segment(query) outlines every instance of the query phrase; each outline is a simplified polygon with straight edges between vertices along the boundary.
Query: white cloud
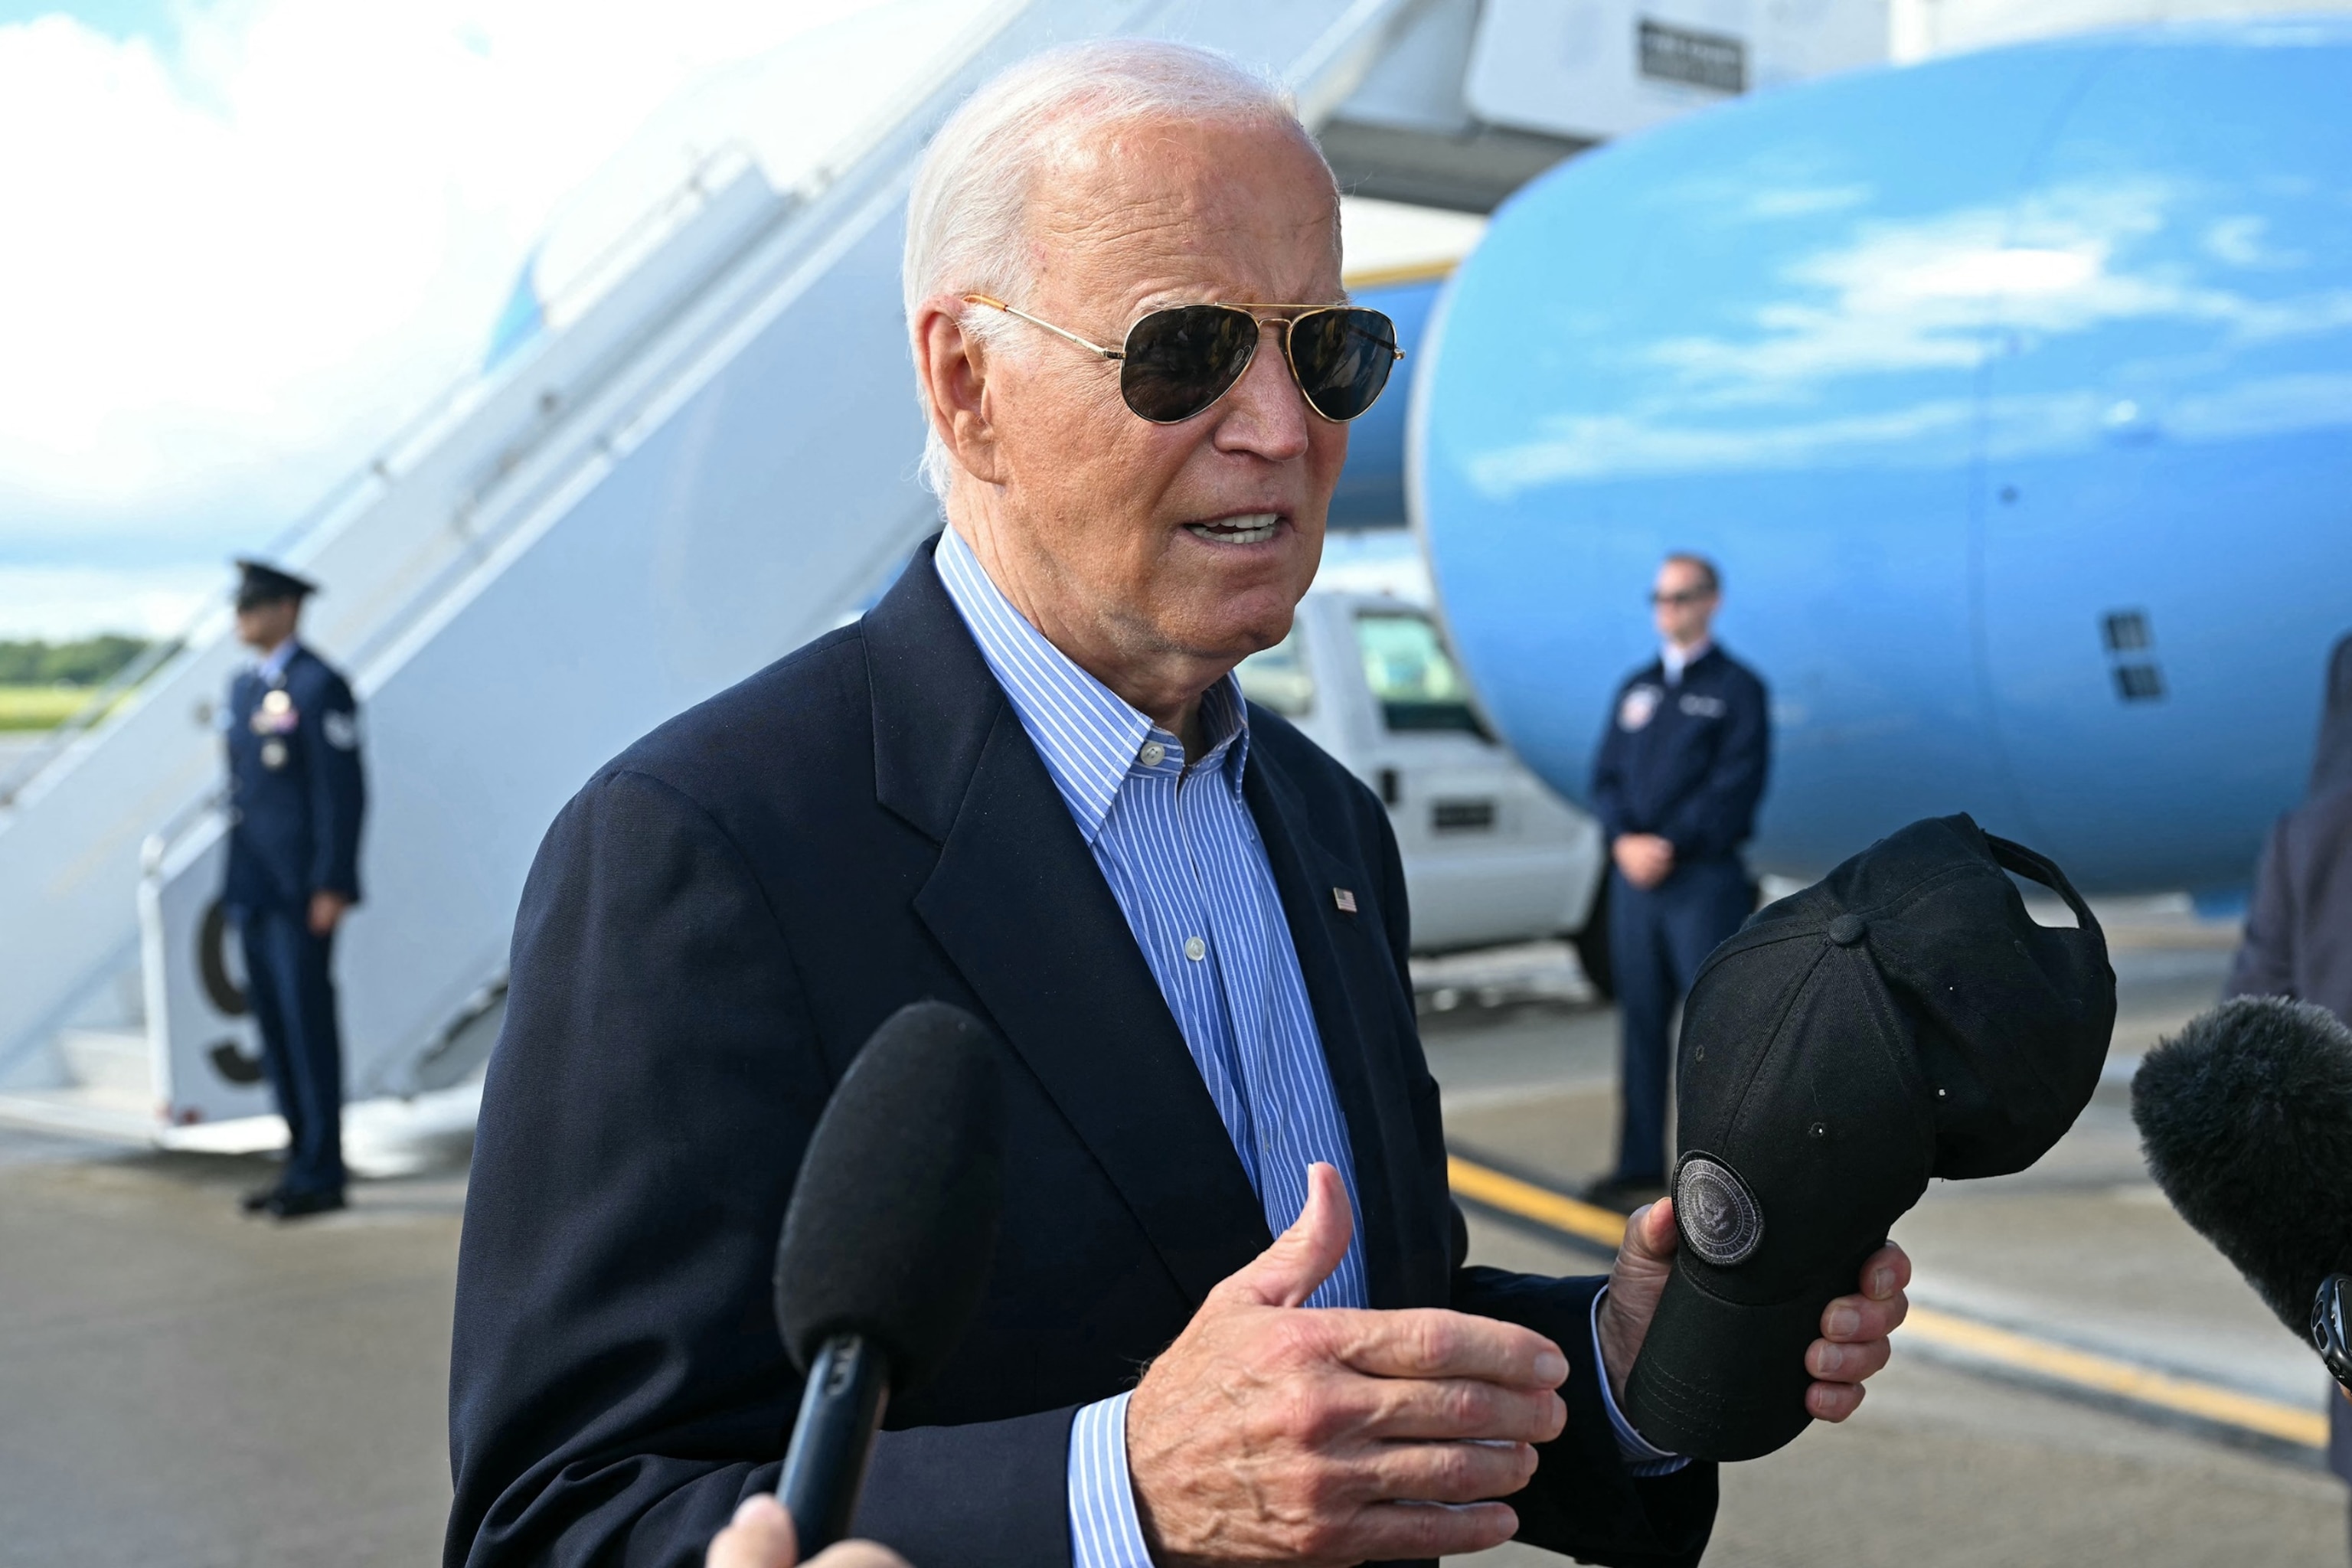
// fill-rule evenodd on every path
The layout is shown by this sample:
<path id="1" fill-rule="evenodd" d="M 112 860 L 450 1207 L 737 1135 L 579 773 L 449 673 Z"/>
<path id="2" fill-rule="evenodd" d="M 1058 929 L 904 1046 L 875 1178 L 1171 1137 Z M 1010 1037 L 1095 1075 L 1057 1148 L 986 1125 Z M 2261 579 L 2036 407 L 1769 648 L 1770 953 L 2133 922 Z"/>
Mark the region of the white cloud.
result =
<path id="1" fill-rule="evenodd" d="M 654 121 L 710 126 L 675 109 L 690 89 L 823 25 L 877 9 L 877 0 L 684 0 L 587 6 L 553 0 L 226 0 L 211 9 L 182 9 L 174 38 L 114 40 L 59 15 L 0 28 L 0 205 L 10 233 L 0 260 L 0 560 L 72 558 L 77 539 L 137 540 L 161 562 L 267 540 L 434 394 L 475 363 L 521 259 L 567 198 Z M 933 32 L 977 4 L 918 0 L 909 21 Z M 0 595 L 0 630 L 16 611 Z"/>
<path id="2" fill-rule="evenodd" d="M 0 565 L 0 637 L 65 640 L 105 630 L 156 638 L 184 632 L 201 605 L 225 590 L 232 576 L 226 563 L 202 563 L 143 568 L 68 564 Z"/>
<path id="3" fill-rule="evenodd" d="M 1950 467 L 1979 427 L 1986 453 L 2003 461 L 2078 450 L 2104 435 L 2116 437 L 2147 411 L 2088 387 L 1987 400 L 1933 396 L 1874 412 L 1717 426 L 1700 425 L 1660 405 L 1638 415 L 1555 416 L 1528 442 L 1478 454 L 1468 463 L 1468 479 L 1481 494 L 1504 500 L 1540 486 L 1567 481 L 1685 475 Z M 2216 442 L 2352 427 L 2352 375 L 2300 372 L 2225 382 L 2210 391 L 2178 398 L 2155 411 L 2146 431 L 2181 443 Z"/>
<path id="4" fill-rule="evenodd" d="M 2352 289 L 2292 287 L 2303 259 L 2262 248 L 2262 222 L 2231 214 L 2194 226 L 2202 249 L 2231 248 L 2230 265 L 2266 269 L 2267 296 L 2221 286 L 2147 243 L 2194 217 L 2195 195 L 2150 179 L 2056 186 L 2009 210 L 1985 205 L 1912 220 L 1860 222 L 1831 246 L 1795 256 L 1729 331 L 1636 342 L 1634 393 L 1606 412 L 1554 415 L 1528 441 L 1478 454 L 1468 475 L 1484 494 L 1503 498 L 1550 483 L 1635 476 L 1948 465 L 1980 426 L 1985 449 L 2005 459 L 2072 449 L 2101 437 L 2216 441 L 2352 426 L 2352 379 L 2338 374 L 2231 369 L 2236 350 L 2352 329 Z M 2099 383 L 2023 395 L 1962 395 L 1959 375 L 2002 352 L 2004 342 L 2056 339 L 2124 322 L 2189 326 L 2216 363 L 2145 407 Z"/>
<path id="5" fill-rule="evenodd" d="M 2054 337 L 2128 321 L 2194 323 L 2242 342 L 2309 336 L 2352 327 L 2352 291 L 2334 288 L 2260 296 L 2185 279 L 2177 266 L 2143 258 L 2141 246 L 2179 220 L 2191 195 L 2152 179 L 2057 186 L 2025 202 L 2015 212 L 1988 205 L 1919 219 L 1864 222 L 1828 248 L 1798 256 L 1780 269 L 1780 283 L 1735 331 L 1661 338 L 1642 351 L 1646 363 L 1670 372 L 1685 404 L 1746 404 L 1811 400 L 1827 384 L 1846 377 L 1970 368 L 1996 352 L 2005 332 Z M 2208 226 L 2206 248 L 2217 231 L 2243 256 L 2262 232 L 2260 219 L 2228 216 Z M 2272 271 L 2293 271 L 2297 258 L 2262 253 Z"/>
<path id="6" fill-rule="evenodd" d="M 1528 442 L 1478 454 L 1469 463 L 1468 477 L 1480 494 L 1507 500 L 1527 490 L 1561 481 L 1696 473 L 1797 471 L 1829 467 L 1891 467 L 1947 461 L 1955 440 L 1964 437 L 1977 416 L 1972 402 L 1947 397 L 1874 413 L 1769 424 L 1709 426 L 1681 421 L 1664 410 L 1640 415 L 1574 415 L 1548 418 L 1541 435 Z"/>

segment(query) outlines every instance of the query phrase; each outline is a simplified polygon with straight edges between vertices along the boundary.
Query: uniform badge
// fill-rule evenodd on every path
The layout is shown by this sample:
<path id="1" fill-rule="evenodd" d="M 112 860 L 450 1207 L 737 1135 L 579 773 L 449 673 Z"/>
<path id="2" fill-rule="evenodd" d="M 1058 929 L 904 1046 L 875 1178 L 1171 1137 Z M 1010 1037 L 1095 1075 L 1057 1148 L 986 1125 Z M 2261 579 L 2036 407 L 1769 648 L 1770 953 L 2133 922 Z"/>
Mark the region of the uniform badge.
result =
<path id="1" fill-rule="evenodd" d="M 299 724 L 299 716 L 288 692 L 282 689 L 273 689 L 266 692 L 248 721 L 254 733 L 264 736 L 289 734 Z"/>
<path id="2" fill-rule="evenodd" d="M 1618 724 L 1621 729 L 1629 732 L 1641 731 L 1651 721 L 1664 694 L 1659 688 L 1644 683 L 1629 688 L 1622 696 L 1618 712 Z"/>
<path id="3" fill-rule="evenodd" d="M 1720 698 L 1696 693 L 1685 693 L 1679 700 L 1678 706 L 1684 714 L 1694 717 L 1710 719 L 1722 717 L 1727 710 L 1727 704 Z"/>
<path id="4" fill-rule="evenodd" d="M 339 751 L 353 751 L 359 743 L 359 726 L 356 713 L 331 710 L 324 714 L 320 721 L 321 734 L 326 742 Z"/>
<path id="5" fill-rule="evenodd" d="M 264 742 L 259 751 L 259 759 L 266 769 L 275 771 L 282 769 L 288 761 L 288 749 L 284 742 L 274 737 Z"/>
<path id="6" fill-rule="evenodd" d="M 1685 1156 L 1675 1178 L 1674 1212 L 1685 1244 L 1702 1259 L 1720 1267 L 1736 1266 L 1752 1256 L 1760 1245 L 1764 1227 L 1759 1205 L 1738 1173 L 1710 1156 L 1695 1153 Z"/>

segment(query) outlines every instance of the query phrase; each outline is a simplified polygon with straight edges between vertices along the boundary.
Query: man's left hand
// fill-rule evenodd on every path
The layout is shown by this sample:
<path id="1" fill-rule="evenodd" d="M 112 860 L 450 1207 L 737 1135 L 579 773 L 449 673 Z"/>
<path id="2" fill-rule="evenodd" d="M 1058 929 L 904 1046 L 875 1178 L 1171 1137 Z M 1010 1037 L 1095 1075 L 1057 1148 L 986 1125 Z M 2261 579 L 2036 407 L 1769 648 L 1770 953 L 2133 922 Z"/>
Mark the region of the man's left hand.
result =
<path id="1" fill-rule="evenodd" d="M 308 909 L 308 926 L 313 936 L 324 937 L 333 931 L 352 900 L 341 893 L 322 889 L 312 893 Z"/>
<path id="2" fill-rule="evenodd" d="M 1832 1422 L 1843 1421 L 1862 1404 L 1864 1383 L 1887 1363 L 1891 1352 L 1889 1335 L 1906 1319 L 1910 1266 L 1904 1250 L 1891 1242 L 1866 1258 L 1860 1274 L 1860 1292 L 1833 1300 L 1823 1310 L 1821 1337 L 1808 1348 L 1805 1364 L 1815 1379 L 1807 1391 L 1806 1406 L 1812 1417 Z M 1664 1288 L 1678 1239 L 1670 1197 L 1638 1210 L 1629 1221 L 1598 1321 L 1601 1346 L 1611 1389 L 1620 1399 Z"/>

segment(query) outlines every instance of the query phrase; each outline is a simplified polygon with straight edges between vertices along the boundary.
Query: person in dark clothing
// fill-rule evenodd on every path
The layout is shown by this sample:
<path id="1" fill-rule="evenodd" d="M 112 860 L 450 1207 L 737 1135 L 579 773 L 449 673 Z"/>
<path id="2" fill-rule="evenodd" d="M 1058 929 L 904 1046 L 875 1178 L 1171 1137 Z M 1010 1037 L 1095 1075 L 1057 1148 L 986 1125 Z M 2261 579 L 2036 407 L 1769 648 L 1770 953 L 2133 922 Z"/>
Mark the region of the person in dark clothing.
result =
<path id="1" fill-rule="evenodd" d="M 2228 995 L 2284 995 L 2319 1005 L 2352 1024 L 2352 635 L 2339 640 L 2331 654 L 2317 742 L 2305 799 L 2273 825 L 2257 868 L 2243 936 L 2228 984 Z M 2343 1398 L 2330 1398 L 2329 1468 L 2352 1483 L 2352 1407 Z"/>
<path id="2" fill-rule="evenodd" d="M 290 1148 L 279 1183 L 245 1195 L 244 1209 L 289 1219 L 343 1207 L 345 1173 L 341 1152 L 341 1063 L 331 962 L 334 934 L 346 910 L 359 900 L 357 858 L 364 799 L 355 700 L 344 679 L 296 639 L 300 608 L 314 584 L 260 562 L 239 561 L 243 576 L 236 602 L 238 637 L 261 657 L 235 677 L 225 711 L 231 828 L 222 902 L 238 928 L 247 972 L 247 995 L 263 1040 L 264 1064 L 276 1103 L 289 1126 Z"/>
<path id="3" fill-rule="evenodd" d="M 752 1493 L 772 1489 L 802 1389 L 772 1311 L 776 1238 L 815 1125 L 874 1028 L 910 1001 L 948 1001 L 988 1025 L 1000 1070 L 1003 1189 L 993 1266 L 960 1340 L 925 1383 L 890 1398 L 852 1528 L 923 1568 L 1137 1568 L 1142 1564 L 1427 1563 L 1510 1540 L 1625 1568 L 1696 1564 L 1717 1511 L 1716 1467 L 1657 1450 L 1612 1409 L 1669 1274 L 1679 1233 L 1668 1204 L 1631 1223 L 1611 1275 L 1559 1279 L 1475 1266 L 1450 1186 L 1441 1100 L 1414 1024 L 1403 868 L 1380 798 L 1301 733 L 1242 697 L 1234 667 L 1284 637 L 1315 574 L 1352 414 L 1381 384 L 1377 320 L 1321 341 L 1214 301 L 1344 300 L 1334 175 L 1278 89 L 1216 56 L 1172 43 L 1120 38 L 1033 55 L 978 90 L 932 139 L 907 204 L 908 339 L 948 522 L 869 612 L 649 733 L 592 777 L 551 825 L 520 898 L 503 1030 L 487 1071 L 462 1237 L 452 1336 L 450 1567 L 694 1564 Z M 1887 1357 L 1908 1264 L 1890 1245 L 1806 1352 L 1808 1412 L 1843 1420 Z M 1142 348 L 1127 366 L 1073 326 Z"/>
<path id="4" fill-rule="evenodd" d="M 1767 689 L 1757 676 L 1713 644 L 1710 626 L 1720 599 L 1720 577 L 1710 561 L 1681 552 L 1664 561 L 1652 593 L 1654 623 L 1663 639 L 1662 654 L 1621 686 L 1597 756 L 1591 802 L 1612 851 L 1611 955 L 1622 1026 L 1621 1128 L 1616 1168 L 1586 1192 L 1590 1200 L 1626 1211 L 1664 1194 L 1670 1017 L 1706 955 L 1752 911 L 1755 895 L 1738 848 L 1751 835 L 1769 766 Z"/>
<path id="5" fill-rule="evenodd" d="M 2305 799 L 2273 825 L 2257 869 L 2244 935 L 2230 977 L 2230 994 L 2283 994 L 2320 1005 L 2352 1022 L 2352 636 L 2337 642 L 2331 658 L 2317 744 Z"/>

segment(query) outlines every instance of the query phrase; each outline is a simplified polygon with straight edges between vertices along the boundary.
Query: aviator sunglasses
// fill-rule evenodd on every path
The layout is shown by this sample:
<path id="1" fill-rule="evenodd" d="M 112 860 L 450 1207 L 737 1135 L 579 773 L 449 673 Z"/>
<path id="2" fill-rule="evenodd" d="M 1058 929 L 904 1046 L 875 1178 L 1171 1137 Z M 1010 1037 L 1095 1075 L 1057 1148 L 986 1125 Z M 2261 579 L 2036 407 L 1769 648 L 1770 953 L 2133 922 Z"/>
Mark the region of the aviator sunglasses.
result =
<path id="1" fill-rule="evenodd" d="M 1381 311 L 1349 306 L 1310 307 L 1267 304 L 1194 304 L 1153 310 L 1134 322 L 1119 349 L 1108 348 L 983 294 L 966 294 L 964 302 L 986 306 L 1036 325 L 1119 365 L 1121 399 L 1135 415 L 1155 424 L 1176 424 L 1191 418 L 1214 405 L 1244 374 L 1258 347 L 1262 325 L 1280 326 L 1285 360 L 1309 408 L 1328 421 L 1343 424 L 1363 415 L 1376 402 L 1403 352 L 1397 348 L 1393 321 Z M 1297 311 L 1294 315 L 1260 318 L 1255 311 Z"/>

